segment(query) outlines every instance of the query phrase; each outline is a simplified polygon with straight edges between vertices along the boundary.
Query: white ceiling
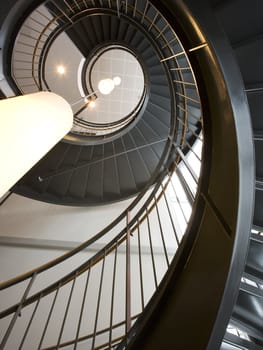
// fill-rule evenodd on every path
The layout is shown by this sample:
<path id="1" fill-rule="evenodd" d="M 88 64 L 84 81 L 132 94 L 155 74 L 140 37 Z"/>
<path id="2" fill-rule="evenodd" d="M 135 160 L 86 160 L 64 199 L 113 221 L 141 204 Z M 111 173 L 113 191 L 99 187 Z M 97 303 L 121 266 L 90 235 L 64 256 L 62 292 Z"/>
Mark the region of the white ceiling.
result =
<path id="1" fill-rule="evenodd" d="M 139 102 L 143 93 L 144 87 L 144 78 L 142 69 L 136 58 L 131 54 L 121 49 L 112 49 L 112 50 L 105 52 L 96 62 L 92 70 L 91 79 L 94 90 L 97 90 L 97 87 L 100 80 L 117 76 L 121 77 L 121 84 L 112 91 L 110 95 L 103 95 L 99 93 L 95 108 L 91 110 L 87 110 L 85 113 L 87 120 L 99 123 L 105 123 L 122 119 L 133 111 Z"/>
<path id="2" fill-rule="evenodd" d="M 103 95 L 98 92 L 95 108 L 91 109 L 90 107 L 83 111 L 78 117 L 90 121 L 98 123 L 106 123 L 115 121 L 123 118 L 133 111 L 141 98 L 144 88 L 144 76 L 141 66 L 138 61 L 133 55 L 122 49 L 112 49 L 104 53 L 96 62 L 92 71 L 92 85 L 96 91 L 98 82 L 103 79 L 118 76 L 122 79 L 121 86 L 116 86 L 110 95 Z M 74 113 L 84 105 L 84 100 L 81 87 L 79 85 L 81 80 L 80 78 L 81 68 L 83 64 L 83 55 L 69 38 L 66 34 L 62 33 L 54 42 L 47 56 L 45 70 L 46 80 L 51 90 L 65 98 L 72 106 Z M 65 66 L 65 75 L 58 74 L 56 70 L 59 65 Z M 81 127 L 75 126 L 72 131 L 82 131 Z"/>

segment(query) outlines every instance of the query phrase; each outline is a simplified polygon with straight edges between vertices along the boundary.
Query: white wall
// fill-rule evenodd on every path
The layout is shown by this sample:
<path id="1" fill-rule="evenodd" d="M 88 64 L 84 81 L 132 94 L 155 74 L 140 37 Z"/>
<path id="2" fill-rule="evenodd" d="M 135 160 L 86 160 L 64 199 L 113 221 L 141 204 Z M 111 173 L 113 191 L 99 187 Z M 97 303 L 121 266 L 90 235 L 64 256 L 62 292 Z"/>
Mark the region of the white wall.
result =
<path id="1" fill-rule="evenodd" d="M 34 263 L 39 263 L 58 255 L 60 251 L 43 249 L 33 250 L 29 248 L 2 247 L 0 254 L 4 264 L 1 263 L 2 276 L 8 277 L 10 270 L 18 272 L 22 269 L 34 268 Z M 89 282 L 80 334 L 84 336 L 94 332 L 95 320 L 102 267 L 102 261 L 91 269 Z M 110 326 L 110 317 L 113 279 L 114 252 L 106 258 L 103 278 L 101 300 L 99 309 L 97 331 L 101 330 Z M 125 304 L 126 258 L 120 247 L 117 257 L 117 264 L 115 284 L 113 324 L 125 321 Z M 77 279 L 65 325 L 62 341 L 74 339 L 77 329 L 87 273 L 86 272 Z M 60 289 L 44 342 L 43 347 L 50 346 L 56 344 L 62 324 L 72 282 Z M 35 350 L 39 343 L 54 297 L 55 292 L 41 300 L 23 349 Z M 44 273 L 36 281 L 30 294 L 34 294 L 42 287 L 49 285 L 67 272 L 71 271 L 75 266 L 91 257 L 91 252 L 82 252 L 74 261 L 70 260 L 62 265 L 63 267 Z M 139 262 L 139 254 L 134 252 L 131 256 L 131 302 L 132 316 L 142 312 Z M 13 350 L 18 348 L 35 305 L 34 304 L 23 309 L 9 340 L 5 350 Z M 143 286 L 144 302 L 146 304 L 153 293 L 155 289 L 152 261 L 150 254 L 143 254 L 142 259 Z M 18 286 L 1 292 L 0 303 L 0 311 L 20 300 L 26 287 L 26 282 Z M 154 257 L 158 282 L 160 281 L 166 269 L 166 263 L 163 255 L 159 254 Z M 0 320 L 0 339 L 1 339 L 11 318 Z M 108 340 L 109 332 L 99 336 L 96 344 L 102 343 Z M 119 336 L 123 334 L 123 326 L 114 330 L 114 336 Z M 85 342 L 77 349 L 90 349 L 90 342 Z"/>
<path id="2" fill-rule="evenodd" d="M 0 208 L 0 281 L 4 280 L 31 269 L 50 260 L 64 253 L 71 247 L 89 238 L 108 224 L 126 208 L 130 200 L 107 206 L 84 208 L 75 208 L 55 205 L 39 202 L 16 195 L 12 195 Z M 90 258 L 94 253 L 96 249 L 100 249 L 107 240 L 106 236 L 98 244 L 74 257 L 51 271 L 42 274 L 35 282 L 31 293 L 35 293 L 42 288 L 51 284 Z M 91 268 L 91 272 L 81 331 L 81 335 L 94 332 L 94 327 L 102 262 Z M 155 290 L 154 276 L 147 221 L 140 225 L 140 233 L 142 253 L 143 296 L 145 305 Z M 120 322 L 125 319 L 125 273 L 126 269 L 125 242 L 118 249 L 114 304 L 114 323 Z M 98 330 L 109 326 L 114 256 L 114 252 L 106 257 L 101 300 L 98 322 Z M 142 312 L 141 297 L 141 291 L 138 246 L 138 234 L 137 230 L 131 238 L 132 251 L 131 258 L 131 299 L 132 315 Z M 69 340 L 75 337 L 87 272 L 77 279 L 63 334 L 63 340 Z M 152 243 L 157 280 L 160 281 L 167 268 L 156 210 L 150 214 L 150 223 Z M 46 346 L 56 344 L 70 290 L 71 284 L 61 288 L 44 344 Z M 36 349 L 55 293 L 41 301 L 25 344 L 24 349 L 31 350 Z M 27 323 L 32 313 L 34 304 L 23 309 L 6 350 L 12 350 L 17 349 Z M 0 293 L 0 310 L 4 309 L 21 299 L 26 283 Z M 163 200 L 158 207 L 162 213 L 162 223 L 165 236 L 165 241 L 170 250 L 174 252 L 175 240 L 171 223 Z M 1 337 L 7 328 L 8 320 L 4 320 L 0 323 Z M 99 342 L 107 341 L 109 334 L 98 337 Z M 123 333 L 123 326 L 113 332 L 117 336 Z M 79 349 L 90 348 L 86 341 Z"/>
<path id="3" fill-rule="evenodd" d="M 85 241 L 110 223 L 128 206 L 131 200 L 124 201 L 111 205 L 107 205 L 92 207 L 73 207 L 56 205 L 42 202 L 23 197 L 13 193 L 0 208 L 0 236 L 27 238 L 34 238 L 52 240 L 72 241 L 81 242 Z"/>

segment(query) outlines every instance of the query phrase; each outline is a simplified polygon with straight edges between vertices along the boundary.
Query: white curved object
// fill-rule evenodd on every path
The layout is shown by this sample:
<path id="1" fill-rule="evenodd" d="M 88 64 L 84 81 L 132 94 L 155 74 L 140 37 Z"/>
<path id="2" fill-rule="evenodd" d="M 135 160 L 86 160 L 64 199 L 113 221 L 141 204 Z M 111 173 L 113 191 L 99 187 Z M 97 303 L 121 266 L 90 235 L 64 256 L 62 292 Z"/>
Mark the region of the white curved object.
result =
<path id="1" fill-rule="evenodd" d="M 68 102 L 61 97 L 51 92 L 39 92 L 37 93 L 6 99 L 0 101 L 0 197 L 6 193 L 11 187 L 59 141 L 71 130 L 73 122 L 73 112 Z"/>

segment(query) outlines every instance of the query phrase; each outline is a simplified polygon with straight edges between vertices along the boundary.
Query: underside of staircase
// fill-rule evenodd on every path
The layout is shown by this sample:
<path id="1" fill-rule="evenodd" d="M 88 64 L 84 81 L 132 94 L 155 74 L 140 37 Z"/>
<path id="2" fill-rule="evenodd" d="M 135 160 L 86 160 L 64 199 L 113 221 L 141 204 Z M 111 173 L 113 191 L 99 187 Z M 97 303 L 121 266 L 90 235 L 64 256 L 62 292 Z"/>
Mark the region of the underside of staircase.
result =
<path id="1" fill-rule="evenodd" d="M 203 49 L 208 42 L 211 50 L 205 54 L 198 47 L 196 56 L 191 56 L 191 63 L 195 66 L 200 89 L 205 94 L 201 96 L 207 121 L 205 127 L 205 160 L 195 210 L 196 214 L 190 222 L 185 241 L 168 274 L 151 305 L 145 310 L 150 312 L 138 322 L 128 338 L 129 344 L 122 343 L 118 349 L 170 349 L 177 345 L 179 349 L 186 349 L 196 338 L 196 349 L 203 350 L 205 342 L 208 349 L 215 350 L 215 344 L 221 344 L 221 350 L 232 350 L 236 349 L 259 350 L 263 348 L 263 237 L 261 233 L 263 229 L 263 119 L 261 115 L 263 96 L 263 5 L 261 0 L 210 0 L 198 5 L 195 0 L 151 2 L 173 22 L 179 6 L 181 14 L 187 13 L 185 22 L 179 18 L 173 24 L 179 31 L 189 51 L 192 43 L 198 41 Z M 191 84 L 187 69 L 182 73 L 188 84 L 183 87 L 189 101 L 189 117 L 184 144 L 179 144 L 184 125 L 177 121 L 173 126 L 174 117 L 183 118 L 184 113 L 177 105 L 181 99 L 173 93 L 176 76 L 169 74 L 179 68 L 163 58 L 169 56 L 166 44 L 161 49 L 156 44 L 156 36 L 141 23 L 137 23 L 129 14 L 125 15 L 125 1 L 116 3 L 116 11 L 124 11 L 120 16 L 104 10 L 100 0 L 95 12 L 88 16 L 78 18 L 75 23 L 66 28 L 66 34 L 85 58 L 90 57 L 100 46 L 117 45 L 128 48 L 142 64 L 147 86 L 147 100 L 137 120 L 133 125 L 98 144 L 70 143 L 63 139 L 27 174 L 11 189 L 16 193 L 35 199 L 57 204 L 77 206 L 97 205 L 119 201 L 133 196 L 152 186 L 164 170 L 163 164 L 166 159 L 168 139 L 175 148 L 180 145 L 182 161 L 201 131 L 201 123 L 195 119 L 202 112 L 196 102 L 198 97 Z M 254 194 L 252 189 L 247 199 L 242 197 L 247 183 L 251 189 L 253 169 L 249 172 L 250 177 L 246 182 L 242 176 L 235 182 L 233 173 L 239 168 L 247 174 L 252 161 L 256 168 L 254 214 L 251 234 L 247 228 L 250 224 L 251 201 Z M 179 57 L 180 49 L 171 40 L 171 31 L 148 7 L 148 1 L 138 1 L 138 7 L 143 16 L 150 17 L 158 28 L 162 28 L 168 42 Z M 255 152 L 255 158 L 244 164 L 246 146 L 239 135 L 245 135 L 243 140 L 248 140 L 247 149 L 251 147 L 249 121 L 241 120 L 248 101 L 250 111 Z M 210 118 L 209 111 L 216 118 L 229 101 L 233 110 L 237 131 L 238 146 L 229 139 L 236 136 L 226 110 L 215 124 Z M 234 220 L 231 205 L 235 198 L 237 187 L 241 200 L 248 203 L 245 210 Z M 218 82 L 217 91 L 212 92 L 215 84 L 212 68 L 199 65 L 209 56 L 210 62 L 219 62 L 214 72 L 216 77 L 222 73 L 227 81 Z M 209 281 L 221 274 L 223 269 L 227 270 L 226 292 L 215 286 L 217 282 L 206 285 L 203 281 Z M 218 314 L 216 321 L 207 320 L 212 290 L 216 300 L 223 299 L 222 304 L 214 306 Z M 65 1 L 59 1 L 46 8 L 53 13 L 68 10 Z M 228 245 L 233 238 L 232 231 L 239 230 L 243 233 L 243 245 L 239 237 L 230 249 Z M 204 320 L 205 335 L 198 337 L 198 320 Z M 237 162 L 234 172 L 229 174 L 228 153 L 229 159 Z M 244 270 L 241 281 L 231 282 L 240 269 Z M 227 243 L 212 244 L 219 238 L 217 232 L 222 233 Z M 224 265 L 219 256 L 225 254 L 230 261 Z M 215 326 L 229 323 L 226 331 Z M 243 334 L 233 334 L 228 331 L 232 327 Z M 240 146 L 239 158 L 232 156 Z M 210 265 L 207 256 L 218 261 Z M 228 95 L 220 94 L 220 89 L 227 89 Z M 176 155 L 170 159 L 171 163 L 179 159 Z M 241 264 L 248 252 L 244 269 Z M 187 65 L 187 61 L 181 61 L 181 67 Z M 174 315 L 174 310 L 179 310 L 180 315 Z M 200 214 L 203 210 L 209 218 Z M 227 296 L 232 300 L 228 305 Z M 199 289 L 195 294 L 193 287 Z M 233 79 L 231 73 L 233 63 Z"/>

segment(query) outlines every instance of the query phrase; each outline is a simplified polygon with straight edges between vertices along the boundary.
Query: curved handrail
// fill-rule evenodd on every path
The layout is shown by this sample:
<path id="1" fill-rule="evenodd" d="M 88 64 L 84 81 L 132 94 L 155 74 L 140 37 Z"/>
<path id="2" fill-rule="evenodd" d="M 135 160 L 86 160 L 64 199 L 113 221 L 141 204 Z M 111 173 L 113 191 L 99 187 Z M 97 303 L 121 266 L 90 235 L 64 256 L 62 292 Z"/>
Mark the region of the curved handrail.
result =
<path id="1" fill-rule="evenodd" d="M 188 0 L 161 2 L 154 0 L 173 26 L 181 35 L 188 50 L 192 52 L 191 62 L 197 73 L 201 99 L 206 118 L 204 122 L 204 134 L 205 138 L 203 166 L 199 191 L 195 202 L 194 213 L 183 242 L 180 246 L 175 259 L 167 275 L 156 294 L 135 327 L 117 349 L 132 349 L 142 348 L 146 350 L 164 348 L 201 349 L 219 349 L 236 298 L 245 261 L 252 217 L 253 189 L 253 148 L 250 121 L 247 102 L 243 88 L 242 80 L 230 47 L 225 40 L 223 32 L 217 27 L 216 20 L 207 3 Z M 171 323 L 175 333 L 170 337 Z"/>
<path id="2" fill-rule="evenodd" d="M 105 235 L 113 227 L 117 226 L 120 221 L 126 217 L 127 211 L 131 211 L 143 197 L 147 192 L 152 185 L 152 181 L 135 199 L 120 215 L 107 226 L 94 236 L 90 239 L 81 244 L 75 248 L 53 260 L 34 269 L 20 276 L 18 276 L 6 282 L 0 283 L 0 290 L 5 289 L 13 285 L 21 282 L 27 279 L 31 278 L 35 275 L 45 271 L 53 267 L 62 262 L 81 251 L 85 249 L 93 243 Z M 165 151 L 162 158 L 167 157 L 166 152 Z M 123 236 L 124 230 L 119 234 Z M 134 218 L 133 221 L 137 221 Z M 128 225 L 132 227 L 132 224 Z M 154 187 L 157 188 L 157 186 Z"/>
<path id="3" fill-rule="evenodd" d="M 162 180 L 174 162 L 179 163 L 177 162 L 185 156 L 177 153 L 177 148 L 182 149 L 185 144 L 185 134 L 190 130 L 187 119 L 188 117 L 187 111 L 188 103 L 187 88 L 184 82 L 181 87 L 177 87 L 183 97 L 177 97 L 177 104 L 173 108 L 173 112 L 177 111 L 177 115 L 178 119 L 171 118 L 171 127 L 169 135 L 165 148 L 158 166 L 152 177 L 148 189 L 157 179 L 156 177 L 160 170 L 163 169 L 153 190 L 142 206 L 140 202 L 146 192 L 146 190 L 138 196 L 132 204 L 111 224 L 91 239 L 78 247 L 51 262 L 44 265 L 6 283 L 1 284 L 0 288 L 4 289 L 12 286 L 27 279 L 31 279 L 23 297 L 19 303 L 1 313 L 2 318 L 12 312 L 14 313 L 13 320 L 15 322 L 19 314 L 24 307 L 35 301 L 37 310 L 39 300 L 45 296 L 55 291 L 57 296 L 59 289 L 70 282 L 72 282 L 72 292 L 77 278 L 82 273 L 91 269 L 94 264 L 100 262 L 102 263 L 102 270 L 101 281 L 103 280 L 104 262 L 109 253 L 114 253 L 117 257 L 117 250 L 120 245 L 124 243 L 128 245 L 130 236 L 134 230 L 140 230 L 141 225 L 145 222 L 148 229 L 153 269 L 155 287 L 157 288 L 158 284 L 155 268 L 153 250 L 150 233 L 150 221 L 149 216 L 150 210 L 148 206 L 155 208 L 162 238 L 162 242 L 165 248 L 165 241 L 162 230 L 156 197 L 160 198 L 160 193 L 156 193 L 160 190 L 167 206 L 167 212 L 170 217 L 172 229 L 175 235 L 176 245 L 181 241 L 178 239 L 167 201 L 166 194 L 164 191 Z M 122 219 L 127 218 L 127 212 L 131 211 L 139 202 L 140 206 L 133 218 L 126 223 L 124 228 L 102 249 L 89 259 L 66 275 L 47 287 L 43 288 L 41 291 L 30 296 L 28 292 L 38 273 L 45 271 L 81 251 L 97 239 L 103 236 L 109 228 L 113 227 Z M 172 66 L 170 61 L 166 62 L 167 57 L 163 55 L 163 63 L 167 70 L 178 69 L 179 73 L 176 71 L 176 77 L 183 77 L 175 58 Z M 126 310 L 126 333 L 130 330 L 131 316 L 129 310 Z M 97 315 L 96 317 L 93 343 L 97 333 Z M 9 335 L 9 327 L 2 344 L 4 345 Z M 201 137 L 193 129 L 193 138 Z M 182 114 L 178 113 L 180 105 L 184 110 Z M 144 308 L 144 297 L 142 294 L 142 311 Z M 65 311 L 64 319 L 66 319 L 68 311 L 68 306 Z M 60 343 L 64 325 L 64 320 L 59 340 Z M 169 260 L 166 253 L 166 262 L 169 267 Z M 192 79 L 195 80 L 191 68 Z M 199 103 L 201 121 L 201 108 Z M 126 254 L 128 260 L 130 254 Z M 154 27 L 152 21 L 150 26 Z M 189 62 L 187 56 L 185 61 Z M 197 89 L 195 83 L 193 88 Z M 175 98 L 175 92 L 173 91 L 173 95 Z M 142 17 L 146 18 L 145 13 Z M 140 236 L 138 232 L 138 241 Z M 198 90 L 196 92 L 198 97 Z M 112 343 L 110 339 L 109 344 Z"/>
<path id="4" fill-rule="evenodd" d="M 146 216 L 142 219 L 140 219 L 143 215 L 146 209 L 155 196 L 167 173 L 166 168 L 161 175 L 150 195 L 145 202 L 139 209 L 137 214 L 132 219 L 127 226 L 120 231 L 116 236 L 91 258 L 87 260 L 81 265 L 76 268 L 62 278 L 56 281 L 56 282 L 30 297 L 23 303 L 23 307 L 24 307 L 36 301 L 39 297 L 43 297 L 53 292 L 60 286 L 60 287 L 74 279 L 76 275 L 79 276 L 95 265 L 104 257 L 110 253 L 115 247 L 120 245 L 126 238 L 127 230 L 135 231 L 137 227 L 136 225 L 138 221 L 143 221 Z M 4 289 L 37 275 L 37 274 L 55 266 L 58 262 L 63 262 L 69 257 L 86 248 L 92 243 L 102 237 L 102 233 L 99 233 L 83 244 L 60 257 L 52 261 L 33 270 L 22 276 L 19 276 L 15 279 L 0 285 L 0 290 Z M 15 312 L 19 308 L 19 303 L 7 309 L 3 312 L 0 312 L 0 318 L 5 317 L 11 313 Z M 130 209 L 126 209 L 121 215 L 125 214 L 126 216 Z M 105 228 L 102 232 L 106 231 Z"/>
<path id="5" fill-rule="evenodd" d="M 94 131 L 103 131 L 103 133 L 98 135 L 104 135 L 108 133 L 112 133 L 120 130 L 124 127 L 131 123 L 138 115 L 144 103 L 147 94 L 147 90 L 145 86 L 143 92 L 143 93 L 140 99 L 140 100 L 134 110 L 126 116 L 116 121 L 107 123 L 97 123 L 85 120 L 80 118 L 76 116 L 75 112 L 74 119 L 74 124 L 79 125 L 80 125 L 87 130 Z M 74 131 L 74 133 L 79 133 L 76 131 Z"/>

